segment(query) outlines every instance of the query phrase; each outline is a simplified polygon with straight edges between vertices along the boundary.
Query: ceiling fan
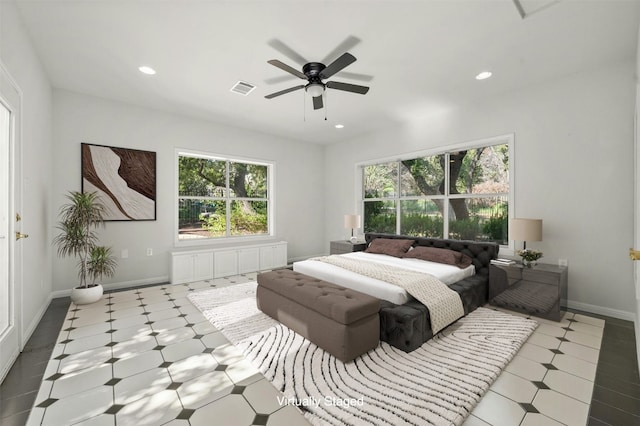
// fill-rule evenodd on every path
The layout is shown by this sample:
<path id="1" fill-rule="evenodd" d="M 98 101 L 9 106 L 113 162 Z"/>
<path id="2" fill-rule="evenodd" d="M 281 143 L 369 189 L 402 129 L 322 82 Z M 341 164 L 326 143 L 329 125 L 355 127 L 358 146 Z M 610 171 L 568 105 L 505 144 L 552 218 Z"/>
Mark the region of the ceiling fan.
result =
<path id="1" fill-rule="evenodd" d="M 299 85 L 264 96 L 269 99 L 304 88 L 307 93 L 312 96 L 313 102 L 313 106 L 315 110 L 323 108 L 323 95 L 326 88 L 334 89 L 363 95 L 368 92 L 370 87 L 333 81 L 323 82 L 357 60 L 351 53 L 345 53 L 327 66 L 319 62 L 310 62 L 305 64 L 302 68 L 302 72 L 278 60 L 269 60 L 268 63 L 308 82 L 306 85 Z"/>

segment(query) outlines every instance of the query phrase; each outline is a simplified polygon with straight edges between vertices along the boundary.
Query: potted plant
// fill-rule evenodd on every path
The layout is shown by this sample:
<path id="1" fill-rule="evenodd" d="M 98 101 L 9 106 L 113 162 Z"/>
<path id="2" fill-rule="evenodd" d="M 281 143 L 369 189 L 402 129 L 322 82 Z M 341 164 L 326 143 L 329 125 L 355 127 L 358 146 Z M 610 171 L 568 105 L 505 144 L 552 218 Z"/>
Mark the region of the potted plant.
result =
<path id="1" fill-rule="evenodd" d="M 95 302 L 101 298 L 103 293 L 103 287 L 94 281 L 105 276 L 112 276 L 115 272 L 116 262 L 111 253 L 111 248 L 97 246 L 98 237 L 95 230 L 104 223 L 103 217 L 104 207 L 98 200 L 97 192 L 82 193 L 84 192 L 71 191 L 67 196 L 69 202 L 61 207 L 59 215 L 60 221 L 57 228 L 62 232 L 54 238 L 54 243 L 57 247 L 59 256 L 74 256 L 79 258 L 78 267 L 79 286 L 72 289 L 71 300 L 76 304 L 85 304 Z"/>

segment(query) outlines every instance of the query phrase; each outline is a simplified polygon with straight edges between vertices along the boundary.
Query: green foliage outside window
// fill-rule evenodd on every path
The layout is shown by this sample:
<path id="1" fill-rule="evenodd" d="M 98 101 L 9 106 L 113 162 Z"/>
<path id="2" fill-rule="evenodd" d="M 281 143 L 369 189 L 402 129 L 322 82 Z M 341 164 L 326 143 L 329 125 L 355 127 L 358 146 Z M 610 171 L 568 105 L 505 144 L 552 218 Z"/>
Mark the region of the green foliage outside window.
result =
<path id="1" fill-rule="evenodd" d="M 180 239 L 195 238 L 215 238 L 232 236 L 255 235 L 267 234 L 269 229 L 268 204 L 268 166 L 263 164 L 246 163 L 212 158 L 205 158 L 180 155 L 178 159 L 179 178 L 178 187 L 179 204 L 178 209 Z"/>
<path id="2" fill-rule="evenodd" d="M 508 242 L 509 144 L 499 144 L 430 156 L 363 166 L 364 214 L 364 232 L 384 232 L 441 238 L 445 236 L 445 228 L 449 228 L 447 238 L 492 241 L 504 244 Z"/>

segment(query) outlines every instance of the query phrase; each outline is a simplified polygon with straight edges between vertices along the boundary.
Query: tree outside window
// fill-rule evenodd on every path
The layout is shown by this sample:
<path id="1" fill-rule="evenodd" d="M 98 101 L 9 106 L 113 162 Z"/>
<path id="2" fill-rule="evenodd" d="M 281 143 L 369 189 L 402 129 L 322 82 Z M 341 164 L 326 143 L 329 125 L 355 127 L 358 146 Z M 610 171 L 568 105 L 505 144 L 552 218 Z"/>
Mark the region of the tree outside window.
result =
<path id="1" fill-rule="evenodd" d="M 508 244 L 509 193 L 510 188 L 509 165 L 509 144 L 505 143 L 448 152 L 440 154 L 364 166 L 362 170 L 363 177 L 364 232 L 384 232 L 427 237 L 493 241 L 503 244 Z"/>
<path id="2" fill-rule="evenodd" d="M 264 235 L 269 235 L 269 175 L 271 166 L 267 164 L 253 163 L 221 158 L 199 156 L 180 153 L 178 157 L 178 240 L 186 240 Z"/>

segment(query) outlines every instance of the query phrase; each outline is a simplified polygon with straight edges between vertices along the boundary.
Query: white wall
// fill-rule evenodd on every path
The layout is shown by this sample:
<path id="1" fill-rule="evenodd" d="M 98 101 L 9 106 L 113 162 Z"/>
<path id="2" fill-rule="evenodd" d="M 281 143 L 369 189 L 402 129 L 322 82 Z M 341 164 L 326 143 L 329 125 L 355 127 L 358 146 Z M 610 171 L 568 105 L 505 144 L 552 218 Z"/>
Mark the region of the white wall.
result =
<path id="1" fill-rule="evenodd" d="M 569 306 L 629 320 L 634 319 L 633 274 L 627 251 L 633 243 L 633 126 L 635 93 L 634 64 L 631 60 L 592 71 L 587 71 L 526 89 L 470 104 L 447 108 L 434 115 L 425 115 L 416 110 L 402 126 L 356 139 L 349 143 L 329 146 L 325 156 L 326 215 L 327 239 L 343 237 L 342 216 L 355 208 L 357 193 L 355 186 L 344 183 L 355 181 L 355 163 L 510 133 L 515 133 L 515 216 L 544 219 L 544 241 L 529 245 L 544 252 L 543 262 L 556 263 L 560 257 L 569 260 Z"/>
<path id="2" fill-rule="evenodd" d="M 25 342 L 37 324 L 49 303 L 52 286 L 52 257 L 50 225 L 51 207 L 50 186 L 52 171 L 51 155 L 52 151 L 52 95 L 51 86 L 13 3 L 2 1 L 0 5 L 0 60 L 22 91 L 22 138 L 19 142 L 22 153 L 22 206 L 15 206 L 22 217 L 22 232 L 29 234 L 29 238 L 20 241 L 23 249 L 22 316 L 22 337 Z"/>
<path id="3" fill-rule="evenodd" d="M 275 161 L 276 230 L 277 238 L 288 242 L 288 259 L 315 255 L 323 252 L 323 227 L 317 225 L 324 223 L 323 196 L 323 148 L 318 145 L 302 144 L 251 131 L 185 117 L 56 89 L 54 93 L 54 131 L 55 151 L 53 157 L 55 168 L 52 190 L 54 207 L 64 203 L 64 193 L 81 188 L 80 143 L 84 142 L 153 151 L 157 152 L 157 220 L 141 222 L 108 222 L 102 233 L 101 243 L 112 246 L 118 256 L 122 249 L 128 249 L 129 258 L 119 260 L 116 276 L 103 283 L 122 284 L 157 282 L 167 279 L 169 274 L 169 251 L 174 248 L 175 168 L 175 148 L 185 148 L 227 155 Z M 75 259 L 56 259 L 54 266 L 54 290 L 59 292 L 71 289 L 76 282 Z M 146 256 L 146 248 L 152 248 L 154 256 Z"/>

